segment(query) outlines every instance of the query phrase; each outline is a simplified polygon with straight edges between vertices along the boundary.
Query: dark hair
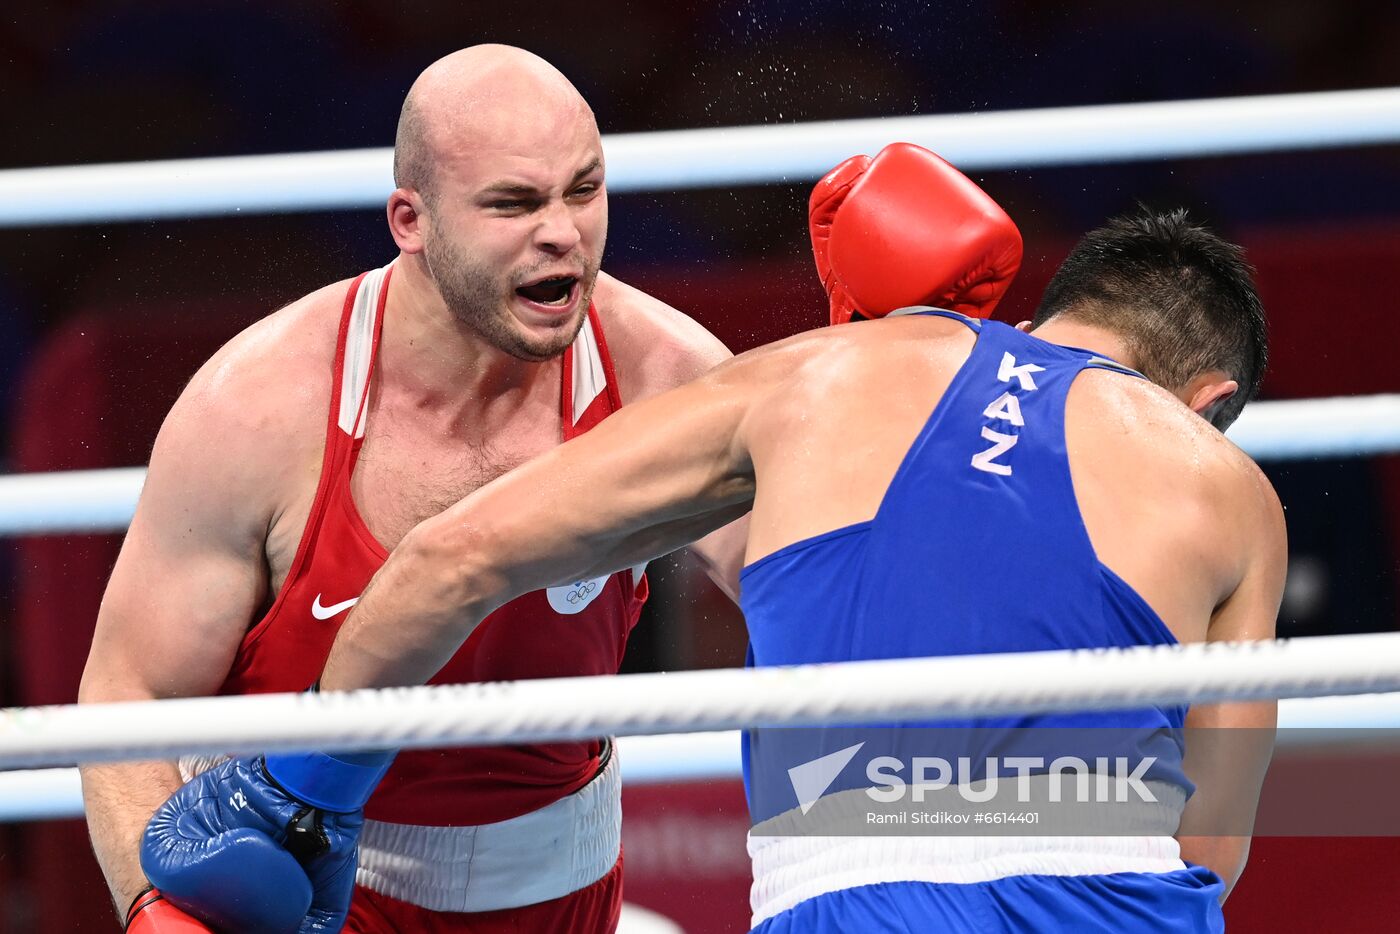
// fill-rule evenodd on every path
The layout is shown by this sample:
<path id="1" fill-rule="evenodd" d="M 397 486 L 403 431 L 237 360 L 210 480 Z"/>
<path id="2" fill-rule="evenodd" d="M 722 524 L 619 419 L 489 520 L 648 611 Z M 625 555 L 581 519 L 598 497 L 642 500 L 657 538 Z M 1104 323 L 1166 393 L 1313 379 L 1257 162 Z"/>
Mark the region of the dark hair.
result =
<path id="1" fill-rule="evenodd" d="M 1223 431 L 1257 393 L 1267 362 L 1267 330 L 1263 311 L 1242 249 L 1189 220 L 1185 208 L 1159 214 L 1141 205 L 1136 212 L 1117 217 L 1082 238 L 1059 268 L 1044 293 L 1033 320 L 1034 327 L 1059 314 L 1109 329 L 1125 339 L 1141 372 L 1155 383 L 1175 391 L 1209 369 L 1223 370 L 1239 383 L 1239 389 L 1210 419 Z"/>

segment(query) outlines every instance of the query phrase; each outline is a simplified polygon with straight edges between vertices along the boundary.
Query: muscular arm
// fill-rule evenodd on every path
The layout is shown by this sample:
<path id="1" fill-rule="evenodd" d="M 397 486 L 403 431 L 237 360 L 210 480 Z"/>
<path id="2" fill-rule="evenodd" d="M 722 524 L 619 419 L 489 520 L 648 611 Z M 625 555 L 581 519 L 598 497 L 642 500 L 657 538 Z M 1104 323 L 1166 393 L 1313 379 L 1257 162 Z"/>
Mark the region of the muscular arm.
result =
<path id="1" fill-rule="evenodd" d="M 257 506 L 268 498 L 247 466 L 255 460 L 245 425 L 229 418 L 216 358 L 193 381 L 166 420 L 156 443 L 139 505 L 104 596 L 79 693 L 80 702 L 106 702 L 214 694 L 226 676 L 237 646 L 268 589 L 262 548 L 270 516 Z M 146 884 L 138 859 L 138 842 L 152 811 L 183 783 L 173 761 L 84 767 L 82 773 L 84 799 L 93 845 L 120 913 Z"/>
<path id="2" fill-rule="evenodd" d="M 745 437 L 749 412 L 758 410 L 782 364 L 770 350 L 723 364 L 694 383 L 622 409 L 598 427 L 494 481 L 410 532 L 372 581 L 337 636 L 320 684 L 330 690 L 421 683 L 435 673 L 490 611 L 517 595 L 566 580 L 595 576 L 665 554 L 729 523 L 750 509 L 754 486 Z"/>
<path id="3" fill-rule="evenodd" d="M 733 357 L 727 346 L 697 322 L 655 298 L 602 273 L 599 280 L 599 302 L 616 314 L 617 332 L 608 334 L 615 354 L 628 370 L 621 380 L 624 403 L 633 404 L 690 382 Z M 737 603 L 739 583 L 748 536 L 748 519 L 744 517 L 690 544 L 689 550 L 715 584 Z"/>
<path id="4" fill-rule="evenodd" d="M 1261 787 L 1272 753 L 1277 713 L 1276 701 L 1195 705 L 1188 713 L 1185 770 L 1197 787 L 1184 812 L 1178 836 L 1183 860 L 1210 868 L 1224 880 L 1227 897 L 1245 867 Z M 1248 534 L 1245 572 L 1239 585 L 1218 608 L 1211 622 L 1207 641 L 1249 641 L 1273 639 L 1287 564 L 1286 532 L 1281 509 L 1273 490 L 1255 468 L 1247 482 L 1254 486 L 1240 501 L 1257 503 L 1256 516 L 1244 524 Z"/>

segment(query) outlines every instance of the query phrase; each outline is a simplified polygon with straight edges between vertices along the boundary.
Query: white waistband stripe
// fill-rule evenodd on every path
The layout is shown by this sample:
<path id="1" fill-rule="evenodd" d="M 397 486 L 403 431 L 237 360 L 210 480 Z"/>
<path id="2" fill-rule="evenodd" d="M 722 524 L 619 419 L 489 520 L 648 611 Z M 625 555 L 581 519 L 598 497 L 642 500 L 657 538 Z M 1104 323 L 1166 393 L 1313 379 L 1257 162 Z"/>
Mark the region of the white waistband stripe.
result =
<path id="1" fill-rule="evenodd" d="M 1177 842 L 1172 836 L 1108 837 L 897 836 L 853 837 L 806 836 L 774 838 L 749 838 L 754 874 L 751 896 L 754 925 L 819 895 L 858 886 L 892 882 L 960 884 L 986 882 L 1018 875 L 1098 875 L 1122 872 L 1163 873 L 1185 869 Z"/>
<path id="2" fill-rule="evenodd" d="M 460 827 L 431 827 L 366 821 L 360 844 L 359 884 L 385 895 L 435 911 L 477 912 L 519 907 L 559 898 L 596 882 L 616 865 L 621 847 L 621 783 L 615 750 L 606 767 L 591 783 L 574 794 L 525 815 L 492 824 Z"/>

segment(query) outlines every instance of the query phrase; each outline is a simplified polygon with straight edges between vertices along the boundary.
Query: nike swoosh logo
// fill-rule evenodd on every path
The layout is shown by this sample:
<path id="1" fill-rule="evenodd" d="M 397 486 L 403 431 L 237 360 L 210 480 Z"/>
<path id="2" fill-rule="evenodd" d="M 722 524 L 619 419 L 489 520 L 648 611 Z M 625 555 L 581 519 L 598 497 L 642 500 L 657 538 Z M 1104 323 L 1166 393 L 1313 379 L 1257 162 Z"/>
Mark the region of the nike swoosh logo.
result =
<path id="1" fill-rule="evenodd" d="M 311 609 L 312 615 L 318 620 L 325 620 L 349 609 L 358 602 L 359 597 L 352 598 L 329 606 L 324 606 L 321 602 L 321 594 L 318 594 L 313 602 Z"/>

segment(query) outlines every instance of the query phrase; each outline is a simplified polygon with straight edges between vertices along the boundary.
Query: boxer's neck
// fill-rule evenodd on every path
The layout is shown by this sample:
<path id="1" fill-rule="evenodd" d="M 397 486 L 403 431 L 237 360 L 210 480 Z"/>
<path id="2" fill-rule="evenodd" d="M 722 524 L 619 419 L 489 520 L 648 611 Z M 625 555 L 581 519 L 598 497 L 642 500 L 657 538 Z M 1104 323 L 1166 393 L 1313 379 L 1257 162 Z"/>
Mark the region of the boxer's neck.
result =
<path id="1" fill-rule="evenodd" d="M 1055 317 L 1029 332 L 1035 337 L 1058 345 L 1078 348 L 1098 354 L 1130 368 L 1138 369 L 1138 361 L 1121 335 L 1101 327 L 1072 319 Z"/>
<path id="2" fill-rule="evenodd" d="M 557 391 L 558 358 L 540 363 L 521 360 L 495 347 L 451 313 L 436 290 L 409 257 L 400 257 L 391 280 L 379 355 L 380 372 L 392 373 L 395 382 L 431 401 L 477 400 L 509 395 L 528 395 L 537 390 Z"/>

